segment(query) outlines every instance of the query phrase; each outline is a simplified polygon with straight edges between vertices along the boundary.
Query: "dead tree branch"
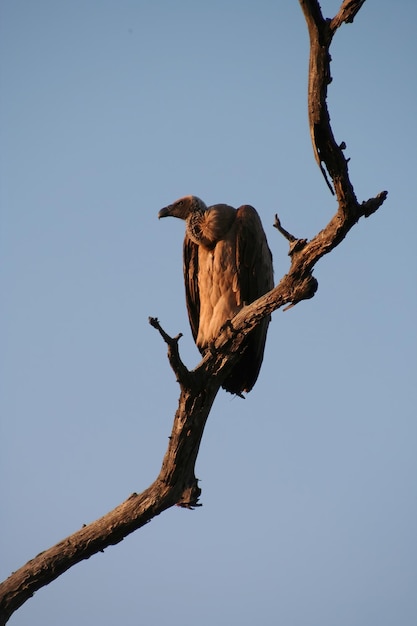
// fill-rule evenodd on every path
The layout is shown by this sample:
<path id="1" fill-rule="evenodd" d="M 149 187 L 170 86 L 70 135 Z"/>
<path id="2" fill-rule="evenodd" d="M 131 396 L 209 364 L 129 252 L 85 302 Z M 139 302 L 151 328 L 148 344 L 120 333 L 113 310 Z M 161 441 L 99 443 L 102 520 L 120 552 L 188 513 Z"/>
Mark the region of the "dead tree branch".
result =
<path id="1" fill-rule="evenodd" d="M 273 290 L 240 311 L 223 330 L 210 352 L 193 371 L 189 371 L 180 359 L 178 344 L 181 335 L 171 338 L 161 327 L 156 318 L 150 318 L 151 325 L 158 330 L 168 347 L 168 358 L 180 386 L 180 397 L 168 446 L 159 475 L 153 484 L 141 494 L 132 494 L 127 500 L 103 517 L 79 530 L 56 545 L 35 557 L 14 573 L 0 585 L 0 626 L 5 624 L 14 611 L 18 608 L 39 589 L 52 581 L 75 564 L 112 545 L 116 544 L 168 508 L 175 505 L 191 508 L 198 506 L 200 491 L 194 469 L 206 421 L 219 388 L 238 358 L 245 335 L 257 325 L 263 317 L 284 306 L 292 306 L 304 299 L 312 298 L 317 288 L 317 282 L 312 273 L 315 264 L 339 244 L 361 217 L 368 217 L 381 206 L 388 193 L 384 191 L 360 204 L 357 200 L 348 172 L 348 162 L 343 153 L 343 143 L 338 144 L 333 136 L 327 105 L 327 87 L 331 80 L 329 47 L 336 30 L 344 23 L 352 22 L 365 0 L 344 0 L 337 15 L 332 19 L 323 19 L 318 0 L 299 0 L 306 20 L 310 37 L 310 53 L 308 103 L 311 138 L 316 159 L 329 187 L 336 196 L 338 204 L 337 212 L 325 227 L 310 241 L 296 238 L 283 228 L 277 216 L 275 226 L 289 240 L 291 263 L 289 271 Z"/>

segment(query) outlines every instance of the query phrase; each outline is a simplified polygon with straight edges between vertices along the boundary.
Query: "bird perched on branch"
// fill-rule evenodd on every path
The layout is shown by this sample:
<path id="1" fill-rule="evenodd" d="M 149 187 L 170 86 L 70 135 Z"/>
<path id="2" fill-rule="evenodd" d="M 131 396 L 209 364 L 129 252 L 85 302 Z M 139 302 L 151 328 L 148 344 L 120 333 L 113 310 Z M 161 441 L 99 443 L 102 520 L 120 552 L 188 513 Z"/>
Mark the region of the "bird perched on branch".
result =
<path id="1" fill-rule="evenodd" d="M 214 341 L 225 323 L 233 318 L 242 307 L 249 304 L 273 288 L 273 276 L 272 257 L 258 213 L 252 206 L 244 205 L 237 209 L 225 204 L 219 204 L 208 207 L 198 197 L 189 195 L 160 210 L 158 218 L 171 216 L 186 220 L 186 230 L 183 249 L 183 264 L 187 309 L 193 337 L 202 355 Z M 270 316 L 263 319 L 256 328 L 247 335 L 242 346 L 243 351 L 232 371 L 223 384 L 223 388 L 232 393 L 239 395 L 252 389 L 258 377 L 263 358 L 265 343 Z"/>

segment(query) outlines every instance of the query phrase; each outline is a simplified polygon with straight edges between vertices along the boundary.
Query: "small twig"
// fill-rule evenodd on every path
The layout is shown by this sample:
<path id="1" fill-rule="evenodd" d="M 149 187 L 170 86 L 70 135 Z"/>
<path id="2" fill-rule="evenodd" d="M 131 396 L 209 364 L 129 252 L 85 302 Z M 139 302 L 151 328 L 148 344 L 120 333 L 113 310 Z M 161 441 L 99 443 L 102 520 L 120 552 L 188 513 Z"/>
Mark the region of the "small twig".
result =
<path id="1" fill-rule="evenodd" d="M 297 238 L 291 234 L 285 229 L 282 226 L 279 218 L 277 214 L 275 214 L 275 220 L 273 226 L 290 242 L 294 242 Z"/>
<path id="2" fill-rule="evenodd" d="M 355 17 L 358 12 L 366 0 L 344 0 L 340 9 L 337 15 L 331 20 L 330 24 L 330 28 L 333 33 L 337 29 L 344 23 L 353 23 Z"/>
<path id="3" fill-rule="evenodd" d="M 168 347 L 168 359 L 172 369 L 176 376 L 177 382 L 183 387 L 190 387 L 190 381 L 191 373 L 187 368 L 182 361 L 180 357 L 178 344 L 180 339 L 183 336 L 181 332 L 177 336 L 172 337 L 166 333 L 160 324 L 158 318 L 153 317 L 149 317 L 149 324 L 158 331 Z"/>
<path id="4" fill-rule="evenodd" d="M 365 218 L 369 217 L 371 215 L 380 207 L 387 197 L 388 193 L 387 191 L 382 191 L 375 197 L 370 199 L 365 202 L 363 202 L 361 206 L 362 212 Z"/>
<path id="5" fill-rule="evenodd" d="M 149 317 L 148 321 L 153 328 L 157 329 L 160 334 L 168 346 L 177 345 L 179 341 L 179 339 L 183 336 L 180 332 L 176 337 L 172 337 L 166 333 L 160 324 L 158 318 L 153 317 Z"/>
<path id="6" fill-rule="evenodd" d="M 297 251 L 301 250 L 307 243 L 307 239 L 299 239 L 294 236 L 285 229 L 282 226 L 277 214 L 275 214 L 275 220 L 273 225 L 285 238 L 289 243 L 289 250 L 288 255 L 291 256 Z"/>

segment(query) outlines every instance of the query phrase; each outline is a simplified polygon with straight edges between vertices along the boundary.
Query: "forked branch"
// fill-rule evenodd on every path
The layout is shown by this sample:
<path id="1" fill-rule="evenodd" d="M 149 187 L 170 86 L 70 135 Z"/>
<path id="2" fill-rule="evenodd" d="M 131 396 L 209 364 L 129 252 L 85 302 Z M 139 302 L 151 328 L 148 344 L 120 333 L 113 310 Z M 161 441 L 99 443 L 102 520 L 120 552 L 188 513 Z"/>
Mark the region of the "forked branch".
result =
<path id="1" fill-rule="evenodd" d="M 102 518 L 84 527 L 66 539 L 37 556 L 15 572 L 0 585 L 0 626 L 4 625 L 15 610 L 21 606 L 37 590 L 51 582 L 72 566 L 109 546 L 117 543 L 169 507 L 176 505 L 192 508 L 197 506 L 200 493 L 194 469 L 205 424 L 219 388 L 238 358 L 243 339 L 264 317 L 283 306 L 291 306 L 314 295 L 318 285 L 311 272 L 319 259 L 337 246 L 361 217 L 368 217 L 381 206 L 387 195 L 385 191 L 359 204 L 349 177 L 347 160 L 344 156 L 342 143 L 338 144 L 333 135 L 326 101 L 328 85 L 331 81 L 329 48 L 336 30 L 344 23 L 352 22 L 365 0 L 344 0 L 337 15 L 331 20 L 323 18 L 319 3 L 315 0 L 299 0 L 306 20 L 310 37 L 310 53 L 308 103 L 311 137 L 316 159 L 329 187 L 336 196 L 338 204 L 336 213 L 327 225 L 310 241 L 296 238 L 286 231 L 276 216 L 275 226 L 289 240 L 291 261 L 290 270 L 273 290 L 240 311 L 223 330 L 212 349 L 191 373 L 181 361 L 178 349 L 179 335 L 173 339 L 163 330 L 156 318 L 150 318 L 151 325 L 158 330 L 168 347 L 168 358 L 179 383 L 181 392 L 167 451 L 159 475 L 153 484 L 141 494 L 133 494 L 123 503 Z"/>

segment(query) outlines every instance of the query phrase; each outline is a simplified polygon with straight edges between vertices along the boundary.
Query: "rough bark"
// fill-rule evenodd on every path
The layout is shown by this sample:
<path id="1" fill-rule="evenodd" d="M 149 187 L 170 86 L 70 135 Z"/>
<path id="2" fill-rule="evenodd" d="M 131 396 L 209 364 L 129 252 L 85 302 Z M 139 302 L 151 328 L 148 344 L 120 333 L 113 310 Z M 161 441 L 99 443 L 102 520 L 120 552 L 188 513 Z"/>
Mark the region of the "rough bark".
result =
<path id="1" fill-rule="evenodd" d="M 37 590 L 51 582 L 75 564 L 118 542 L 168 508 L 175 505 L 191 508 L 198 506 L 200 491 L 194 472 L 195 464 L 206 421 L 219 388 L 236 360 L 244 336 L 259 323 L 262 318 L 283 306 L 293 306 L 303 299 L 312 298 L 317 288 L 317 282 L 311 273 L 318 260 L 337 246 L 361 217 L 368 217 L 381 206 L 387 195 L 385 191 L 359 204 L 349 177 L 348 162 L 343 153 L 344 144 L 337 144 L 332 131 L 326 102 L 328 85 L 331 81 L 329 48 L 336 30 L 344 23 L 352 22 L 365 0 L 345 0 L 334 19 L 323 19 L 319 3 L 315 0 L 299 0 L 306 20 L 310 37 L 310 54 L 308 100 L 308 108 L 311 136 L 315 157 L 329 187 L 336 197 L 338 206 L 337 211 L 328 224 L 312 240 L 298 239 L 285 230 L 276 215 L 275 227 L 289 240 L 290 270 L 273 290 L 242 310 L 223 330 L 215 342 L 211 351 L 192 372 L 181 361 L 178 349 L 179 336 L 171 339 L 162 329 L 157 319 L 150 318 L 151 325 L 157 329 L 168 346 L 168 357 L 180 387 L 180 397 L 169 442 L 160 473 L 152 485 L 141 494 L 132 494 L 126 501 L 98 520 L 82 528 L 56 545 L 39 554 L 14 573 L 0 585 L 0 626 Z"/>

